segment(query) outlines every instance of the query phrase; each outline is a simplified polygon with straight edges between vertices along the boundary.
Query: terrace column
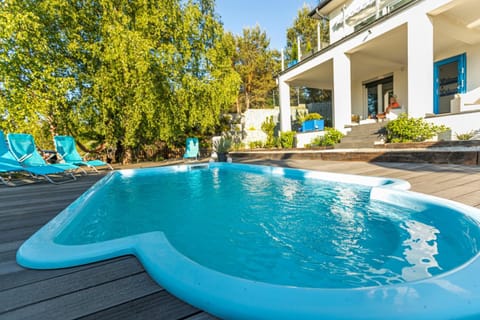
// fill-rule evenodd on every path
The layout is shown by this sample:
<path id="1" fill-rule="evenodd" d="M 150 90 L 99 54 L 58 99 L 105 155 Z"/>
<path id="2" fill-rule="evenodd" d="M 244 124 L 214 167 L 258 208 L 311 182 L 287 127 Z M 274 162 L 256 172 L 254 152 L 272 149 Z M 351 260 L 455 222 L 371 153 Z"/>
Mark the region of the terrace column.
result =
<path id="1" fill-rule="evenodd" d="M 284 81 L 279 79 L 279 88 L 280 110 L 280 131 L 282 132 L 291 131 L 291 120 L 290 97 L 290 86 Z"/>
<path id="2" fill-rule="evenodd" d="M 424 117 L 426 113 L 433 113 L 433 106 L 434 102 L 433 97 L 434 83 L 433 85 L 434 73 L 434 69 L 433 65 L 434 59 L 434 44 L 433 25 L 428 15 L 424 14 L 418 14 L 412 16 L 408 23 L 408 104 L 407 109 L 410 117 Z"/>
<path id="3" fill-rule="evenodd" d="M 339 54 L 333 57 L 333 124 L 334 128 L 341 131 L 344 131 L 345 125 L 351 123 L 351 70 L 351 64 L 350 57 L 345 54 Z"/>

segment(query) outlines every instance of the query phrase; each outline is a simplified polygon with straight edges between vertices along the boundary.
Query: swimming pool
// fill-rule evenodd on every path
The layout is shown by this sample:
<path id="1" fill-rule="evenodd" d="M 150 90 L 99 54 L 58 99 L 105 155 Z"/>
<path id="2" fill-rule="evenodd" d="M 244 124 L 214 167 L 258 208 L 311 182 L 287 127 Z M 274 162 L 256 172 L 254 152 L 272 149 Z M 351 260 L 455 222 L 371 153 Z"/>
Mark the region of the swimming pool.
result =
<path id="1" fill-rule="evenodd" d="M 480 307 L 472 303 L 480 298 L 477 276 L 480 266 L 478 259 L 480 210 L 446 200 L 406 191 L 409 183 L 399 180 L 260 166 L 212 163 L 207 165 L 181 166 L 111 172 L 22 245 L 17 254 L 18 263 L 29 268 L 58 268 L 83 264 L 128 254 L 136 255 L 153 278 L 169 291 L 188 302 L 222 318 L 247 319 L 256 318 L 277 319 L 320 318 L 370 319 L 397 318 L 446 318 L 479 315 Z"/>

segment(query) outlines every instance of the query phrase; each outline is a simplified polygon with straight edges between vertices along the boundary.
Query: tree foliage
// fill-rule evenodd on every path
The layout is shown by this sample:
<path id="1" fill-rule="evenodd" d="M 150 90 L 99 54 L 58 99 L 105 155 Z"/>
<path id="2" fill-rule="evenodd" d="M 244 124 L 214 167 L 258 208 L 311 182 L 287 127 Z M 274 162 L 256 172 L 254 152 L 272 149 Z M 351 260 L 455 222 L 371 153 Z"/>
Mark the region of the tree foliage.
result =
<path id="1" fill-rule="evenodd" d="M 240 76 L 242 81 L 237 102 L 237 112 L 251 108 L 260 108 L 268 106 L 272 90 L 276 87 L 275 78 L 275 74 L 280 70 L 279 51 L 270 49 L 270 41 L 266 33 L 258 25 L 252 28 L 245 28 L 242 35 L 236 37 L 236 54 L 234 58 L 235 69 Z"/>
<path id="2" fill-rule="evenodd" d="M 277 123 L 273 121 L 273 116 L 270 116 L 262 123 L 261 128 L 263 132 L 267 135 L 265 146 L 271 148 L 269 147 L 273 147 L 277 144 L 277 140 L 275 136 L 275 130 L 277 126 Z"/>
<path id="3" fill-rule="evenodd" d="M 214 11 L 214 0 L 106 0 L 84 1 L 62 0 L 4 0 L 0 4 L 0 112 L 2 119 L 0 127 L 7 131 L 22 131 L 34 133 L 38 141 L 52 140 L 50 133 L 69 134 L 99 141 L 117 150 L 117 160 L 131 161 L 147 145 L 161 141 L 171 146 L 183 143 L 185 136 L 192 134 L 211 134 L 219 123 L 220 115 L 233 104 L 237 96 L 240 78 L 233 68 L 231 57 L 235 51 L 235 43 L 224 35 L 223 28 Z"/>

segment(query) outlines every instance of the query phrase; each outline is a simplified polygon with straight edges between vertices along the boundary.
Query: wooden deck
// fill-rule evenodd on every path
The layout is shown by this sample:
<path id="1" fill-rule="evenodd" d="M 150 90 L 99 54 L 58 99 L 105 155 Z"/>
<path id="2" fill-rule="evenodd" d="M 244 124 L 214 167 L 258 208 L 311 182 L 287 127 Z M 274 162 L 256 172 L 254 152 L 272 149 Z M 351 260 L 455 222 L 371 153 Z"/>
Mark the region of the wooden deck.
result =
<path id="1" fill-rule="evenodd" d="M 74 268 L 41 271 L 24 269 L 15 263 L 15 253 L 21 243 L 69 204 L 99 179 L 101 175 L 81 176 L 77 181 L 62 185 L 56 185 L 41 183 L 14 188 L 0 186 L 0 319 L 184 319 L 213 319 L 214 317 L 185 303 L 171 295 L 152 280 L 135 257 L 127 256 Z M 399 178 L 409 181 L 412 185 L 412 190 L 451 199 L 480 208 L 480 167 L 472 166 L 390 163 L 332 162 L 313 160 L 301 160 L 269 161 L 253 160 L 249 163 L 268 164 L 276 166 L 296 167 L 326 171 Z"/>

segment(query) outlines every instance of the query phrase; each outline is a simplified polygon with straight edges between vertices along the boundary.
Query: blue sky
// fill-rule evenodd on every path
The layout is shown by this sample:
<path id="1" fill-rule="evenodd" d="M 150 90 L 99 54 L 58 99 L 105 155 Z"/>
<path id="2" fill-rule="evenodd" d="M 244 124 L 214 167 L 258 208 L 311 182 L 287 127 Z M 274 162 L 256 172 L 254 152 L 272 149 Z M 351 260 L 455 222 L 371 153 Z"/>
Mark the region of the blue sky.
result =
<path id="1" fill-rule="evenodd" d="M 292 25 L 298 11 L 302 7 L 304 3 L 308 5 L 312 8 L 318 3 L 318 0 L 216 0 L 216 11 L 219 14 L 224 25 L 224 29 L 231 32 L 236 35 L 241 35 L 244 27 L 253 27 L 258 23 L 263 31 L 265 31 L 270 39 L 270 48 L 279 50 L 286 46 L 286 29 Z"/>

